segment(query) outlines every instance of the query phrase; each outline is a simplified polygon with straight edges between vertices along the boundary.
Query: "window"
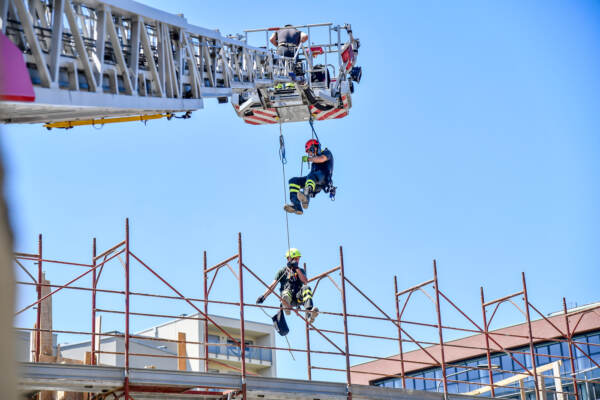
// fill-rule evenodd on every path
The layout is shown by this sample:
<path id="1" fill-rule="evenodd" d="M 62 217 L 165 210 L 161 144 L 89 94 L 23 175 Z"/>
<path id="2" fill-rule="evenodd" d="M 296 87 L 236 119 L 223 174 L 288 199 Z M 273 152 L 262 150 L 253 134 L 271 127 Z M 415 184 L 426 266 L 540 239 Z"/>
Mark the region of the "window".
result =
<path id="1" fill-rule="evenodd" d="M 468 381 L 467 372 L 463 372 L 458 374 L 457 375 L 457 380 L 460 381 Z M 463 371 L 465 371 L 465 369 L 460 369 Z"/>
<path id="2" fill-rule="evenodd" d="M 456 383 L 448 383 L 448 392 L 451 393 L 458 393 L 458 384 Z"/>
<path id="3" fill-rule="evenodd" d="M 227 355 L 238 356 L 236 357 L 241 357 L 241 353 L 239 347 L 233 340 L 229 339 L 227 341 L 228 344 L 227 349 Z M 245 350 L 247 354 L 249 352 L 251 348 L 246 346 L 254 344 L 252 343 L 254 342 L 250 340 L 246 340 L 245 345 L 246 345 Z"/>
<path id="4" fill-rule="evenodd" d="M 536 362 L 538 366 L 544 365 L 549 363 L 550 362 L 550 358 L 546 356 L 542 355 L 536 355 L 539 354 L 549 354 L 549 351 L 548 346 L 536 346 L 535 350 L 536 356 Z"/>
<path id="5" fill-rule="evenodd" d="M 505 354 L 500 357 L 500 364 L 499 364 L 502 370 L 510 371 L 513 370 L 512 359 L 508 354 Z M 513 354 L 513 358 L 514 357 L 518 359 L 517 356 L 519 356 L 519 354 Z"/>
<path id="6" fill-rule="evenodd" d="M 424 380 L 425 390 L 435 390 L 437 382 L 433 380 L 434 376 L 434 371 L 429 371 L 425 372 L 424 377 L 428 379 Z"/>
<path id="7" fill-rule="evenodd" d="M 518 361 L 518 364 L 517 362 L 513 360 L 514 368 L 515 371 L 522 371 L 525 369 L 520 365 L 526 366 L 530 365 L 529 358 L 524 354 L 513 354 L 514 359 Z"/>
<path id="8" fill-rule="evenodd" d="M 209 333 L 208 338 L 208 343 L 219 343 L 220 341 L 220 339 L 218 335 L 210 335 Z M 220 346 L 208 346 L 208 352 L 214 354 L 219 354 L 220 352 Z"/>
<path id="9" fill-rule="evenodd" d="M 392 378 L 377 382 L 375 385 L 381 387 L 390 388 L 399 387 L 397 381 L 397 379 Z"/>
<path id="10" fill-rule="evenodd" d="M 589 348 L 589 354 L 596 354 L 600 353 L 600 335 L 589 335 L 587 339 L 588 342 L 597 345 L 592 345 L 588 346 Z"/>
<path id="11" fill-rule="evenodd" d="M 549 354 L 557 356 L 561 356 L 563 355 L 561 345 L 561 343 L 555 343 L 548 346 Z M 558 360 L 558 358 L 553 358 L 554 361 Z"/>
<path id="12" fill-rule="evenodd" d="M 414 377 L 418 379 L 415 379 L 415 389 L 418 390 L 424 390 L 424 384 L 423 375 L 421 374 L 419 374 Z"/>
<path id="13" fill-rule="evenodd" d="M 467 373 L 468 379 L 470 381 L 478 382 L 479 380 L 479 374 L 478 365 L 479 365 L 477 361 L 472 361 L 468 363 L 467 364 L 467 365 L 469 369 Z"/>

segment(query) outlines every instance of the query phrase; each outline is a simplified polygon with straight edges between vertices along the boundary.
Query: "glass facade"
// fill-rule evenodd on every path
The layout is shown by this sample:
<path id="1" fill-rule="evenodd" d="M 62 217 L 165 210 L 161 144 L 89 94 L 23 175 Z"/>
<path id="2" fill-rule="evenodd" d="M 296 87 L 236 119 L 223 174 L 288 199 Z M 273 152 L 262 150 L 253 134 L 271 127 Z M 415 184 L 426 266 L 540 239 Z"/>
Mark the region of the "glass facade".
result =
<path id="1" fill-rule="evenodd" d="M 489 384 L 489 379 L 487 358 L 485 354 L 481 357 L 450 363 L 461 367 L 452 366 L 447 368 L 448 393 L 465 393 L 484 387 L 480 384 Z M 577 383 L 581 400 L 600 400 L 600 370 L 582 352 L 574 346 L 573 353 L 575 360 L 575 368 L 578 379 L 591 380 L 596 382 L 585 382 Z M 495 384 L 504 379 L 514 376 L 514 373 L 501 371 L 511 371 L 520 372 L 525 371 L 521 365 L 531 368 L 531 360 L 528 354 L 512 354 L 518 363 L 505 353 L 492 354 L 491 359 L 493 379 Z M 442 374 L 440 366 L 406 374 L 406 389 L 443 392 Z M 556 356 L 569 357 L 568 343 L 563 342 L 543 343 L 535 345 L 536 363 L 537 367 L 562 359 L 545 356 L 546 354 Z M 562 391 L 573 393 L 570 359 L 563 359 L 559 369 L 562 379 Z M 402 381 L 400 377 L 382 379 L 372 383 L 376 386 L 395 388 L 402 388 Z M 574 341 L 600 344 L 600 330 L 596 332 L 575 336 Z M 579 345 L 580 348 L 597 363 L 600 364 L 600 346 Z M 520 398 L 519 390 L 511 388 L 495 388 L 496 397 Z M 535 400 L 533 377 L 526 377 L 523 382 L 526 389 L 528 400 Z M 554 391 L 554 378 L 545 378 L 549 400 L 567 400 L 566 396 L 561 399 L 556 397 Z M 511 349 L 513 351 L 529 352 L 529 345 L 521 348 Z M 553 371 L 546 371 L 543 375 L 551 375 Z M 507 386 L 519 386 L 518 381 Z M 482 396 L 491 396 L 488 391 Z M 571 394 L 568 399 L 575 399 Z M 452 382 L 453 380 L 466 382 Z"/>

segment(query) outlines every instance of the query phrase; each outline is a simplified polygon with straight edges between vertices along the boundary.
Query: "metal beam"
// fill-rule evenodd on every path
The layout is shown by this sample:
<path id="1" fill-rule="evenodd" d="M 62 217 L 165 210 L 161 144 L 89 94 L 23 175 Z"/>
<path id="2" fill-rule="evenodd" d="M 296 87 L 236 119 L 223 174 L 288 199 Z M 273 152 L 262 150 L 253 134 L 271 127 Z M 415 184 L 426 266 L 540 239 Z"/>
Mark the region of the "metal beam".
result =
<path id="1" fill-rule="evenodd" d="M 47 67 L 47 62 L 43 53 L 36 35 L 33 28 L 31 15 L 26 8 L 25 3 L 19 0 L 17 0 L 12 3 L 15 5 L 18 16 L 26 36 L 28 44 L 35 59 L 37 67 L 43 87 L 50 87 L 51 83 L 50 73 Z"/>
<path id="2" fill-rule="evenodd" d="M 129 73 L 129 69 L 125 61 L 124 55 L 121 46 L 114 23 L 112 14 L 109 8 L 107 6 L 106 10 L 107 16 L 106 22 L 111 44 L 117 60 L 117 64 L 120 70 L 124 84 L 126 94 L 131 95 L 133 94 L 133 89 Z M 117 95 L 118 93 L 118 86 L 117 84 Z"/>
<path id="3" fill-rule="evenodd" d="M 122 386 L 124 375 L 124 368 L 103 366 L 33 363 L 20 363 L 19 368 L 19 386 L 22 391 L 43 390 L 61 390 L 99 393 L 117 389 Z M 257 399 L 336 400 L 347 399 L 347 388 L 345 383 L 313 381 L 247 376 L 247 386 L 248 398 Z M 216 387 L 237 390 L 241 389 L 242 382 L 240 375 L 149 369 L 129 369 L 129 383 L 135 387 L 188 389 L 200 387 Z M 441 400 L 444 396 L 440 393 L 385 388 L 352 384 L 351 389 L 353 398 L 375 400 Z M 452 400 L 474 399 L 471 396 L 448 394 L 448 398 Z M 162 393 L 161 399 L 177 398 L 175 394 Z M 144 398 L 145 394 L 140 394 L 137 398 Z M 486 399 L 484 396 L 476 399 Z"/>
<path id="4" fill-rule="evenodd" d="M 96 52 L 91 55 L 97 69 L 96 70 L 97 92 L 101 93 L 103 90 L 102 86 L 103 84 L 103 70 L 105 51 L 106 29 L 106 12 L 104 7 L 100 6 L 96 11 L 97 16 L 96 29 Z"/>
<path id="5" fill-rule="evenodd" d="M 8 12 L 9 0 L 0 0 L 0 13 L 1 27 L 1 31 L 2 33 L 6 33 L 6 29 Z"/>
<path id="6" fill-rule="evenodd" d="M 64 0 L 55 0 L 53 10 L 52 37 L 51 41 L 50 64 L 50 70 L 52 85 L 55 88 L 59 86 L 58 77 L 59 79 L 59 62 L 62 51 L 63 22 L 64 4 Z"/>
<path id="7" fill-rule="evenodd" d="M 141 26 L 139 18 L 135 17 L 131 20 L 131 24 L 130 54 L 129 67 L 131 71 L 133 90 L 139 94 L 138 86 L 139 84 L 138 74 L 139 68 L 140 44 L 140 32 Z"/>
<path id="8" fill-rule="evenodd" d="M 164 92 L 161 80 L 160 79 L 154 58 L 154 53 L 152 50 L 145 24 L 144 20 L 140 18 L 141 28 L 141 41 L 143 49 L 151 74 L 153 78 L 152 81 L 153 85 L 156 89 L 159 97 L 164 97 Z"/>
<path id="9" fill-rule="evenodd" d="M 71 33 L 75 42 L 79 60 L 84 70 L 88 83 L 89 91 L 95 92 L 97 87 L 96 82 L 91 67 L 85 46 L 76 20 L 74 11 L 70 2 L 70 0 L 67 0 L 65 7 L 65 11 L 69 24 Z"/>

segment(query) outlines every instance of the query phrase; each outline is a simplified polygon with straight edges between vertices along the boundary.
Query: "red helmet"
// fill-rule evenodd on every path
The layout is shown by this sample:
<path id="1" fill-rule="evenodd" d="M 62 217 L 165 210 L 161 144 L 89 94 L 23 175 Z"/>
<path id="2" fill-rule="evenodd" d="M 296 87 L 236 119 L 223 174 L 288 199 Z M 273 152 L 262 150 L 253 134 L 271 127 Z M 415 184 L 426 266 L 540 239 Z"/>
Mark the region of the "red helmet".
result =
<path id="1" fill-rule="evenodd" d="M 316 148 L 315 149 L 314 151 L 316 152 L 320 146 L 320 144 L 318 140 L 314 139 L 311 139 L 307 141 L 305 145 L 305 151 L 308 153 L 312 148 Z"/>

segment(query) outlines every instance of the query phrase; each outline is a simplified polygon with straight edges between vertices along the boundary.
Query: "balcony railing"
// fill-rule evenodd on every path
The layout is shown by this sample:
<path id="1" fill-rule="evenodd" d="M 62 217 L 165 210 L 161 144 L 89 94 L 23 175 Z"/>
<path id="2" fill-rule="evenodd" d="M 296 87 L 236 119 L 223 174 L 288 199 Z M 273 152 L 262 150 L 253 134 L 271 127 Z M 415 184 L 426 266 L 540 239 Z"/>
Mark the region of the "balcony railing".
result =
<path id="1" fill-rule="evenodd" d="M 228 358 L 233 358 L 241 361 L 241 353 L 239 347 L 234 345 L 229 345 L 227 346 L 208 346 L 209 355 L 220 356 L 225 356 Z M 265 361 L 272 362 L 272 352 L 270 349 L 256 348 L 246 348 L 245 353 L 246 360 L 253 361 Z"/>

